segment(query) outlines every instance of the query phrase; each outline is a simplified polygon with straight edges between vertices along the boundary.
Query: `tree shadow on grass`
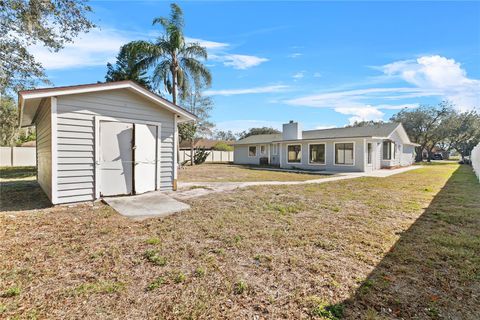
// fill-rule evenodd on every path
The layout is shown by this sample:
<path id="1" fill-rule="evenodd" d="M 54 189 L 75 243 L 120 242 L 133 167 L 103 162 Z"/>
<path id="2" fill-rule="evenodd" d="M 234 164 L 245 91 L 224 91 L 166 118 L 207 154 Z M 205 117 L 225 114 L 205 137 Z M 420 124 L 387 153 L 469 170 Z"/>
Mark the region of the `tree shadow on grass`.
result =
<path id="1" fill-rule="evenodd" d="M 36 167 L 32 166 L 25 166 L 23 167 L 0 167 L 0 178 L 3 179 L 13 179 L 32 178 L 36 176 Z"/>
<path id="2" fill-rule="evenodd" d="M 10 181 L 0 182 L 0 211 L 20 211 L 46 208 L 51 206 L 50 200 L 48 198 L 35 180 L 14 180 Z"/>
<path id="3" fill-rule="evenodd" d="M 352 297 L 345 302 L 345 318 L 364 319 L 393 318 L 414 319 L 479 319 L 480 315 L 480 185 L 470 167 L 462 164 L 453 174 L 442 189 L 434 198 L 426 210 L 408 230 L 403 233 L 401 237 L 358 289 Z"/>

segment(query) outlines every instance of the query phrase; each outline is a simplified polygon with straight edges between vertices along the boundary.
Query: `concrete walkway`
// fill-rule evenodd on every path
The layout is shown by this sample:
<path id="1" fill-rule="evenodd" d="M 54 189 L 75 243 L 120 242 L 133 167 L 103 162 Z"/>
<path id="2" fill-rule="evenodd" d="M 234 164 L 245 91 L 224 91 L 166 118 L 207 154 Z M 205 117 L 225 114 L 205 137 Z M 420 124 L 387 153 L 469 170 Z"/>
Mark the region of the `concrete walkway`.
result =
<path id="1" fill-rule="evenodd" d="M 312 184 L 317 184 L 335 181 L 358 178 L 359 177 L 375 177 L 382 178 L 416 169 L 417 169 L 421 166 L 411 166 L 402 168 L 387 170 L 388 169 L 377 170 L 373 172 L 367 173 L 362 172 L 340 173 L 331 177 L 301 181 L 263 181 L 241 182 L 179 182 L 177 191 L 167 193 L 176 199 L 183 200 L 197 197 L 217 192 L 231 191 L 239 188 L 243 188 L 252 186 L 269 185 L 289 185 Z"/>
<path id="2" fill-rule="evenodd" d="M 189 205 L 176 200 L 162 192 L 158 191 L 154 191 L 139 195 L 132 196 L 112 197 L 107 197 L 102 200 L 105 202 L 121 215 L 134 219 L 141 220 L 152 217 L 164 217 L 181 211 L 190 209 Z"/>

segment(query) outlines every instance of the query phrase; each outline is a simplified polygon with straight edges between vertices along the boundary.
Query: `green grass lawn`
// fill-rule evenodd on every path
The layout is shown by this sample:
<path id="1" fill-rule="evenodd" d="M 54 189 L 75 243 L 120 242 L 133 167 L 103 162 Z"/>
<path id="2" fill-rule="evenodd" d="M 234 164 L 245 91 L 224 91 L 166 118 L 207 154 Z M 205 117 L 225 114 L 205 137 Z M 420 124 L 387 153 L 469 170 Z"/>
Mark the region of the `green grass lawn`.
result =
<path id="1" fill-rule="evenodd" d="M 213 194 L 190 200 L 191 210 L 165 218 L 134 221 L 116 214 L 111 208 L 100 203 L 27 210 L 9 204 L 9 196 L 2 197 L 2 210 L 6 204 L 12 211 L 0 213 L 0 318 L 205 318 L 237 318 L 411 319 L 474 319 L 480 312 L 480 190 L 480 186 L 470 167 L 450 163 L 443 165 L 426 165 L 419 169 L 385 178 L 366 177 L 314 185 L 258 186 L 231 192 Z M 19 200 L 22 188 L 12 191 Z"/>
<path id="2" fill-rule="evenodd" d="M 0 167 L 0 181 L 2 181 L 14 179 L 34 179 L 36 176 L 36 167 Z"/>

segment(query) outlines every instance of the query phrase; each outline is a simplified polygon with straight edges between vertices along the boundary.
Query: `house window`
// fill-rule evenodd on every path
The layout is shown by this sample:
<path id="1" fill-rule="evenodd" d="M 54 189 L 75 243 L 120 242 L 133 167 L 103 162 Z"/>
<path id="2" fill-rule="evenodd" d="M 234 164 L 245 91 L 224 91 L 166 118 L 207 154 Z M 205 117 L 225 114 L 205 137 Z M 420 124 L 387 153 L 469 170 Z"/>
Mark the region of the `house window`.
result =
<path id="1" fill-rule="evenodd" d="M 336 143 L 335 146 L 335 164 L 348 165 L 353 165 L 354 163 L 354 144 L 352 143 Z"/>
<path id="2" fill-rule="evenodd" d="M 309 147 L 309 163 L 312 164 L 325 164 L 325 144 L 310 144 Z"/>
<path id="3" fill-rule="evenodd" d="M 260 154 L 264 155 L 266 152 L 266 146 L 265 145 L 261 145 L 260 148 Z"/>
<path id="4" fill-rule="evenodd" d="M 248 153 L 249 157 L 255 157 L 257 153 L 257 147 L 255 146 L 249 146 Z"/>
<path id="5" fill-rule="evenodd" d="M 395 158 L 395 151 L 396 147 L 394 142 L 390 141 L 383 141 L 383 160 L 391 160 Z"/>
<path id="6" fill-rule="evenodd" d="M 287 151 L 288 149 L 288 157 L 287 162 L 290 163 L 300 163 L 301 161 L 301 145 L 289 145 Z"/>
<path id="7" fill-rule="evenodd" d="M 276 143 L 274 143 L 272 149 L 273 149 L 272 152 L 273 155 L 277 155 L 278 153 L 278 144 Z"/>
<path id="8" fill-rule="evenodd" d="M 373 144 L 369 143 L 367 145 L 367 164 L 372 164 L 372 145 Z"/>

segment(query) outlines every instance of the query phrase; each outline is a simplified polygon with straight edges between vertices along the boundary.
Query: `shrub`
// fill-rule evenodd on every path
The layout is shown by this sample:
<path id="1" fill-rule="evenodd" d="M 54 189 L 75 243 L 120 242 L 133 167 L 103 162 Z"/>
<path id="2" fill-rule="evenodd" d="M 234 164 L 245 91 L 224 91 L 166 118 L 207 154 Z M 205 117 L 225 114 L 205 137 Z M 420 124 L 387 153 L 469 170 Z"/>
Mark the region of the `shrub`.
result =
<path id="1" fill-rule="evenodd" d="M 199 149 L 195 151 L 194 156 L 194 164 L 196 164 L 196 165 L 204 163 L 206 160 L 206 159 L 210 153 L 204 149 Z"/>
<path id="2" fill-rule="evenodd" d="M 232 151 L 234 150 L 233 146 L 226 144 L 228 143 L 222 142 L 218 142 L 213 146 L 213 150 L 222 151 Z"/>

